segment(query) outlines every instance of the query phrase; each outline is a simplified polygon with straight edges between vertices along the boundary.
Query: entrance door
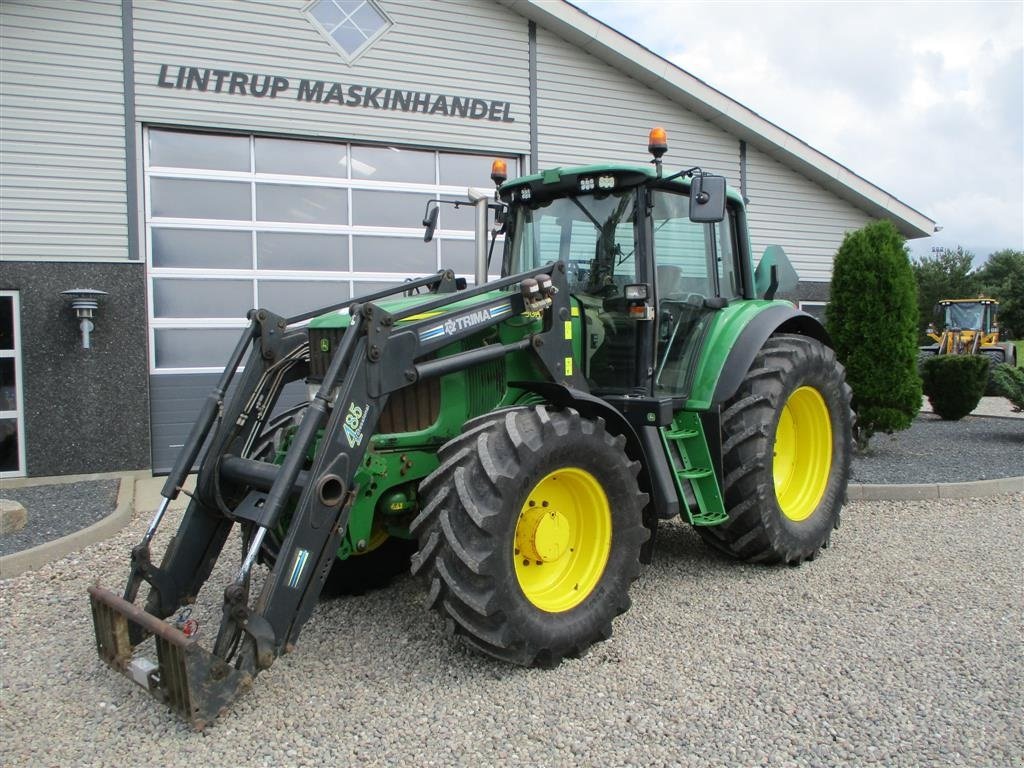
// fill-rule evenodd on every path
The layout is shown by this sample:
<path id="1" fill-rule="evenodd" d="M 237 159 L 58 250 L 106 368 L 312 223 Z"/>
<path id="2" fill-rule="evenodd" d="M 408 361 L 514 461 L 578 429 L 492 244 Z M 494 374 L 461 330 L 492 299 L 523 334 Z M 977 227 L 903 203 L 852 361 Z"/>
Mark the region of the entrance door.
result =
<path id="1" fill-rule="evenodd" d="M 15 291 L 0 291 L 0 477 L 19 477 L 25 475 L 25 456 L 21 362 L 20 349 L 20 317 L 19 294 Z"/>

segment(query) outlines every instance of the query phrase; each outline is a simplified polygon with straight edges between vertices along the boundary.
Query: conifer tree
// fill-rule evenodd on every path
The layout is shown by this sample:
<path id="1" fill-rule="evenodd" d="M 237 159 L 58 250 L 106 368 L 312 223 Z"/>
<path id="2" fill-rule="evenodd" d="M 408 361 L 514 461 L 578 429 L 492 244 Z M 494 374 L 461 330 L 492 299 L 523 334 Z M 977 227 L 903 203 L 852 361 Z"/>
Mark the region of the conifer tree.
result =
<path id="1" fill-rule="evenodd" d="M 877 432 L 889 433 L 908 428 L 921 407 L 922 385 L 917 369 L 917 334 L 918 314 L 916 284 L 903 238 L 890 221 L 882 219 L 846 235 L 834 260 L 830 302 L 826 310 L 826 324 L 840 361 L 846 368 L 846 376 L 853 393 L 853 408 L 856 414 L 854 436 L 861 449 L 866 447 L 871 436 Z"/>

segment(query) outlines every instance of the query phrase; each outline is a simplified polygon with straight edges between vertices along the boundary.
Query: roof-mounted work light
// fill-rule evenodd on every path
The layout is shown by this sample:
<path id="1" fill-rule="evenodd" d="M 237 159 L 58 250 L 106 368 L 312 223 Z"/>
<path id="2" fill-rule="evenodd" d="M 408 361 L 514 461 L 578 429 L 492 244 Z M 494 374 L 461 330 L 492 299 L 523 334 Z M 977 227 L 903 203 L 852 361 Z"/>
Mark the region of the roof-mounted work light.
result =
<path id="1" fill-rule="evenodd" d="M 499 186 L 507 180 L 507 164 L 505 159 L 494 159 L 492 163 L 490 176 L 496 187 Z"/>
<path id="2" fill-rule="evenodd" d="M 655 159 L 660 159 L 666 153 L 668 148 L 667 143 L 667 135 L 666 130 L 662 127 L 653 127 L 649 133 L 649 142 L 648 149 Z"/>
<path id="3" fill-rule="evenodd" d="M 653 127 L 649 133 L 649 138 L 648 149 L 654 158 L 652 162 L 655 164 L 659 179 L 662 174 L 662 163 L 661 158 L 668 150 L 666 130 L 662 127 Z"/>

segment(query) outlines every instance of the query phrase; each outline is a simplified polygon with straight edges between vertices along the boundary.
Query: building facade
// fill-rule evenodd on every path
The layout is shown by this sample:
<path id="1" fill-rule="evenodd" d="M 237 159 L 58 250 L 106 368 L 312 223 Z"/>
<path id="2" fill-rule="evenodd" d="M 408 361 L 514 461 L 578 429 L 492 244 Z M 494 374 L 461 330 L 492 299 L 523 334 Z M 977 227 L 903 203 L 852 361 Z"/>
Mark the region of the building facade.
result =
<path id="1" fill-rule="evenodd" d="M 663 124 L 671 140 L 667 164 L 719 172 L 746 196 L 755 259 L 767 244 L 782 244 L 800 274 L 799 300 L 826 301 L 832 256 L 845 233 L 879 217 L 891 218 L 908 238 L 930 235 L 934 222 L 700 81 L 562 0 L 93 0 L 9 0 L 0 7 L 0 155 L 0 326 L 2 471 L 9 475 L 48 475 L 168 467 L 252 306 L 265 306 L 287 316 L 446 267 L 472 277 L 473 211 L 444 207 L 435 241 L 423 243 L 421 221 L 427 200 L 464 196 L 468 186 L 487 186 L 491 157 L 507 158 L 511 175 L 553 166 L 600 162 L 644 162 L 648 128 Z M 102 291 L 88 350 L 83 348 L 78 321 L 60 292 L 81 287 Z"/>

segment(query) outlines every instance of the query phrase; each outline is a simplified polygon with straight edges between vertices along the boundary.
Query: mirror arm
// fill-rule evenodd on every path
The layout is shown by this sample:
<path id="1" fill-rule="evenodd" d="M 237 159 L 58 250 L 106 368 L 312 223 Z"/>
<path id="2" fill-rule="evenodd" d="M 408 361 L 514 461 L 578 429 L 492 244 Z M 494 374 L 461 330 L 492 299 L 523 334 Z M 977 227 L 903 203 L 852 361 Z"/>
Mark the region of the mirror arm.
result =
<path id="1" fill-rule="evenodd" d="M 656 181 L 670 181 L 682 177 L 693 176 L 697 173 L 702 176 L 705 175 L 703 171 L 700 167 L 694 167 L 681 171 L 680 171 L 663 178 L 660 178 Z"/>

